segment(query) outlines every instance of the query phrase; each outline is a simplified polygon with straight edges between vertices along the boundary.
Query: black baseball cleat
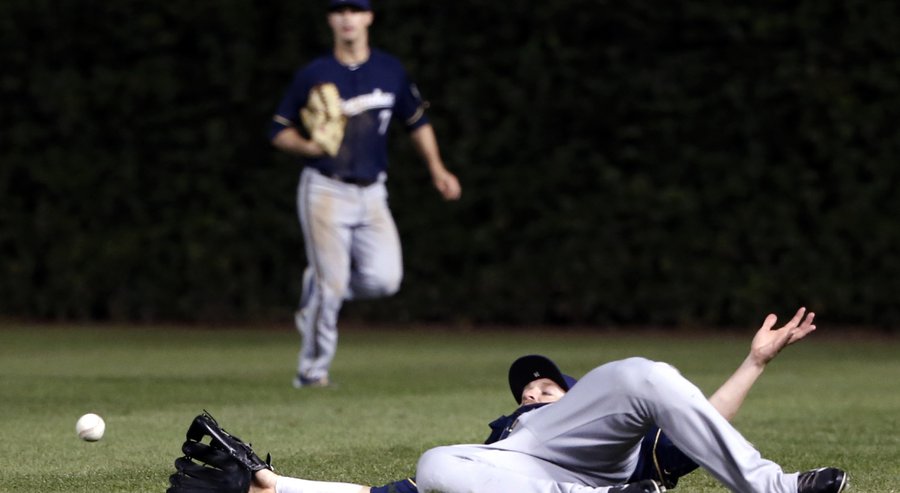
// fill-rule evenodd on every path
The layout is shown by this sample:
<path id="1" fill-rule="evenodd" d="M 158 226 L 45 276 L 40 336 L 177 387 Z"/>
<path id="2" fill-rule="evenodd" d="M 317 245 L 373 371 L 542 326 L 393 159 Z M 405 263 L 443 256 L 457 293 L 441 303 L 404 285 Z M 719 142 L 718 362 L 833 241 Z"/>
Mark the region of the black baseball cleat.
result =
<path id="1" fill-rule="evenodd" d="M 609 489 L 609 493 L 663 493 L 667 490 L 665 487 L 653 480 L 643 480 L 641 481 L 620 486 L 616 486 Z"/>
<path id="2" fill-rule="evenodd" d="M 843 470 L 831 467 L 825 467 L 800 473 L 798 479 L 798 493 L 839 493 L 845 491 L 849 483 L 849 475 Z"/>

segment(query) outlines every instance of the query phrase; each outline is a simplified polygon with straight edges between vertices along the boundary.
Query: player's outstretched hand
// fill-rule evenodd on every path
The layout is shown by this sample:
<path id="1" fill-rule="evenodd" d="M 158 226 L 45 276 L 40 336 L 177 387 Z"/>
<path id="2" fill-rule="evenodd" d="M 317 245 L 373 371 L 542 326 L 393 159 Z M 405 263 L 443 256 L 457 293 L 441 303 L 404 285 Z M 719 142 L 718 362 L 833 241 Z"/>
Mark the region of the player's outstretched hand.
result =
<path id="1" fill-rule="evenodd" d="M 790 321 L 780 328 L 773 329 L 778 317 L 774 314 L 769 314 L 761 327 L 752 340 L 751 345 L 750 357 L 758 364 L 765 365 L 777 356 L 782 349 L 802 339 L 817 328 L 813 323 L 815 315 L 813 312 L 807 312 L 805 307 L 801 307 Z"/>

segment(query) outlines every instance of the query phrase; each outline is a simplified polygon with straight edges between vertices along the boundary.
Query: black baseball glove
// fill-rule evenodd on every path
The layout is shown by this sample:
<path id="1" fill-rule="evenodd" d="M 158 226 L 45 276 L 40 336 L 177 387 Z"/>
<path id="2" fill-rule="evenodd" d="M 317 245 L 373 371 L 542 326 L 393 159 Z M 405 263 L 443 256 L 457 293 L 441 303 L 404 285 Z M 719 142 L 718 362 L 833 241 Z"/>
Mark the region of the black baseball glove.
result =
<path id="1" fill-rule="evenodd" d="M 176 473 L 172 474 L 169 479 L 171 486 L 167 489 L 167 493 L 209 493 L 213 492 L 234 493 L 248 493 L 253 473 L 263 469 L 272 469 L 270 456 L 264 461 L 253 451 L 250 445 L 221 428 L 216 421 L 207 411 L 193 420 L 186 434 L 186 440 L 182 447 L 183 456 L 175 460 Z M 209 437 L 208 441 L 204 444 L 205 437 Z"/>

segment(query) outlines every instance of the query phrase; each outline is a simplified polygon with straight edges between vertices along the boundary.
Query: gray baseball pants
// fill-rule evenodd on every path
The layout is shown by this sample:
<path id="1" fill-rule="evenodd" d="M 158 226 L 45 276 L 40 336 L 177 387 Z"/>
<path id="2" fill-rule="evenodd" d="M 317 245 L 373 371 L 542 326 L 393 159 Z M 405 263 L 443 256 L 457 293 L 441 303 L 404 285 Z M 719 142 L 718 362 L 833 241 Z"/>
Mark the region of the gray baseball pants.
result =
<path id="1" fill-rule="evenodd" d="M 430 449 L 419 460 L 416 477 L 421 493 L 523 493 L 606 492 L 610 486 L 624 484 L 633 472 L 637 462 L 641 439 L 652 425 L 658 425 L 679 448 L 723 484 L 734 492 L 796 493 L 798 473 L 786 474 L 776 463 L 762 458 L 757 450 L 715 410 L 700 390 L 670 365 L 641 358 L 629 358 L 600 366 L 588 373 L 560 401 L 522 415 L 508 438 L 490 445 L 458 445 Z"/>
<path id="2" fill-rule="evenodd" d="M 324 176 L 312 168 L 305 168 L 301 174 L 297 195 L 298 214 L 304 237 L 308 266 L 305 273 L 299 310 L 294 319 L 302 338 L 298 361 L 298 374 L 313 380 L 326 377 L 336 352 L 338 339 L 337 322 L 339 312 L 345 300 L 370 298 L 392 295 L 399 289 L 402 277 L 402 257 L 399 235 L 388 205 L 386 187 L 383 179 L 367 187 L 344 183 Z"/>

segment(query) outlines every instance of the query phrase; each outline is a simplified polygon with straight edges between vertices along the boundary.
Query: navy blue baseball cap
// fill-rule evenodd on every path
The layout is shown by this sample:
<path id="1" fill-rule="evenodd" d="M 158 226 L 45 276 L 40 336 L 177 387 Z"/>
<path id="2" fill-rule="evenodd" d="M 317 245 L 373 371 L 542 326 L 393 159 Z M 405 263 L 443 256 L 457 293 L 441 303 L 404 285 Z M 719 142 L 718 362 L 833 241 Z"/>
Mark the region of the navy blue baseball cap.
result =
<path id="1" fill-rule="evenodd" d="M 358 9 L 364 11 L 370 11 L 371 9 L 370 0 L 330 0 L 328 10 L 331 11 L 339 9 L 345 7 L 350 7 Z"/>
<path id="2" fill-rule="evenodd" d="M 522 393 L 526 386 L 533 381 L 542 378 L 548 378 L 560 386 L 563 390 L 568 391 L 574 386 L 577 380 L 571 376 L 563 374 L 555 363 L 547 357 L 535 354 L 523 356 L 514 361 L 510 367 L 509 372 L 509 386 L 516 402 L 520 404 Z"/>

